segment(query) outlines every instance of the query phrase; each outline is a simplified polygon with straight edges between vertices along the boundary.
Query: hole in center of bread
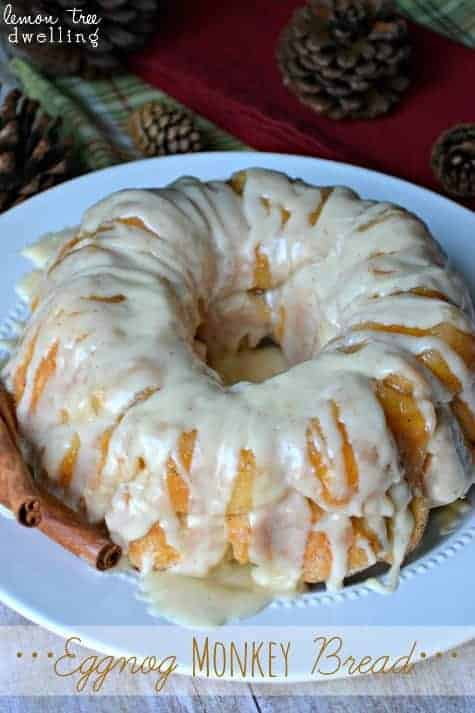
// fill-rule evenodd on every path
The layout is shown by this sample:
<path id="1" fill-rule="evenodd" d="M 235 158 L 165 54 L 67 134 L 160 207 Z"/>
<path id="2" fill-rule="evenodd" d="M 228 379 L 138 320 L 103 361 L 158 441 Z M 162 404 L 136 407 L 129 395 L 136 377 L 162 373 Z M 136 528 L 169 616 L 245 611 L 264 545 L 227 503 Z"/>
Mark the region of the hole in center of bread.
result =
<path id="1" fill-rule="evenodd" d="M 245 346 L 237 352 L 223 352 L 208 359 L 207 364 L 220 375 L 225 385 L 229 386 L 243 381 L 259 383 L 287 370 L 288 366 L 282 351 L 272 340 L 266 338 L 254 349 Z"/>

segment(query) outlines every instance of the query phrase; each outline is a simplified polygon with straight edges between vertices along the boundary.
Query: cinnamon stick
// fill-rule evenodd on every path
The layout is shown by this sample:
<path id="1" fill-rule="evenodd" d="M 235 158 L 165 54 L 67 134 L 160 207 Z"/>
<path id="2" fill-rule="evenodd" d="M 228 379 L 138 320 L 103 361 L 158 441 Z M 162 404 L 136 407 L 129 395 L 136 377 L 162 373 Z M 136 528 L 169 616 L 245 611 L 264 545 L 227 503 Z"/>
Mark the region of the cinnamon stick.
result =
<path id="1" fill-rule="evenodd" d="M 7 447 L 1 449 L 1 453 L 8 453 L 10 446 L 7 439 L 9 437 L 14 443 L 16 431 L 16 421 L 14 417 L 14 412 L 10 402 L 8 394 L 0 383 L 0 426 L 3 426 L 1 433 L 3 438 L 8 443 Z M 7 480 L 8 469 L 4 464 L 0 457 L 0 504 L 9 508 L 8 485 L 8 478 Z"/>
<path id="2" fill-rule="evenodd" d="M 113 542 L 108 535 L 106 527 L 89 523 L 75 511 L 49 492 L 39 483 L 35 482 L 21 454 L 18 444 L 18 433 L 15 412 L 8 394 L 0 382 L 0 503 L 10 509 L 22 525 L 29 527 L 36 527 L 47 536 L 74 554 L 82 558 L 101 571 L 111 568 L 120 560 L 121 548 Z"/>
<path id="3" fill-rule="evenodd" d="M 115 566 L 121 557 L 121 548 L 111 541 L 105 526 L 95 525 L 88 522 L 77 513 L 56 497 L 45 490 L 41 490 L 40 506 L 41 510 L 41 520 L 37 529 L 69 551 L 85 560 L 98 570 L 103 571 Z"/>
<path id="4" fill-rule="evenodd" d="M 2 383 L 0 381 L 0 416 L 4 421 L 10 436 L 13 442 L 16 441 L 18 428 L 15 410 L 12 397 L 10 395 L 6 390 Z"/>
<path id="5" fill-rule="evenodd" d="M 38 490 L 11 433 L 12 422 L 4 419 L 2 414 L 0 421 L 0 502 L 12 511 L 19 522 L 23 525 L 29 527 L 35 527 L 39 525 L 41 518 L 40 499 Z"/>

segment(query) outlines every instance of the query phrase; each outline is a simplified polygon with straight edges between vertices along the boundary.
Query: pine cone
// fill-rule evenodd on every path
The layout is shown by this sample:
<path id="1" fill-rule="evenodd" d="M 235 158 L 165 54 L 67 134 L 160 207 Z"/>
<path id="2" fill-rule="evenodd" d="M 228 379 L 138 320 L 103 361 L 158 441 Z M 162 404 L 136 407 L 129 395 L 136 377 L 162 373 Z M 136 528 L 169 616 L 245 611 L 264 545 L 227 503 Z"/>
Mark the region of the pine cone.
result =
<path id="1" fill-rule="evenodd" d="M 310 0 L 308 5 L 296 11 L 290 23 L 284 30 L 279 41 L 277 57 L 285 85 L 297 95 L 301 101 L 319 113 L 334 119 L 351 118 L 373 118 L 389 111 L 398 101 L 409 84 L 408 63 L 410 52 L 406 21 L 397 14 L 391 0 Z"/>
<path id="2" fill-rule="evenodd" d="M 19 44 L 17 49 L 45 72 L 54 75 L 80 74 L 88 78 L 107 76 L 122 68 L 124 58 L 127 54 L 144 46 L 156 27 L 160 0 L 32 0 L 11 0 L 12 10 L 16 15 L 38 17 L 52 16 L 56 24 L 45 21 L 41 24 L 21 25 L 19 29 Z M 22 32 L 39 33 L 44 32 L 50 39 L 51 33 L 55 41 L 26 43 L 21 41 Z M 97 24 L 89 24 L 79 21 L 79 12 L 84 16 L 96 15 L 99 20 Z M 2 29 L 4 33 L 12 31 L 12 26 L 3 24 Z M 82 33 L 85 41 L 77 41 L 75 33 Z M 68 42 L 68 30 L 72 39 Z M 72 14 L 74 8 L 77 14 Z"/>
<path id="3" fill-rule="evenodd" d="M 72 173 L 73 162 L 72 157 L 72 143 L 68 140 L 62 140 L 60 136 L 61 119 L 52 119 L 39 109 L 39 103 L 24 97 L 19 90 L 13 90 L 6 97 L 0 109 L 0 212 L 20 203 L 31 196 L 49 188 L 67 179 Z"/>
<path id="4" fill-rule="evenodd" d="M 475 197 L 475 124 L 460 124 L 443 133 L 434 145 L 432 153 L 432 167 L 435 174 L 448 194 L 458 197 Z"/>
<path id="5" fill-rule="evenodd" d="M 167 155 L 200 151 L 202 147 L 201 136 L 190 114 L 180 109 L 168 108 L 157 102 L 148 102 L 134 112 L 130 117 L 128 125 L 129 131 L 138 149 L 148 156 Z"/>

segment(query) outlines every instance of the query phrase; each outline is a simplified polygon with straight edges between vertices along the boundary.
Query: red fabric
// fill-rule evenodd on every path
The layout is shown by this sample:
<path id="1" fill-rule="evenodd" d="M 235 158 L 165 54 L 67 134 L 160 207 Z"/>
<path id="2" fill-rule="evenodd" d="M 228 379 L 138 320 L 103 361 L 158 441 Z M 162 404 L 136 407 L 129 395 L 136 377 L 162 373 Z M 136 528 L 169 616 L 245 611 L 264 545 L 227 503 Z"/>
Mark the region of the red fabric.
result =
<path id="1" fill-rule="evenodd" d="M 402 177 L 436 190 L 440 189 L 430 170 L 430 148 L 440 132 L 458 122 L 475 120 L 475 52 L 418 26 L 410 25 L 414 49 L 413 57 L 414 73 L 413 83 L 400 104 L 389 116 L 370 121 L 333 121 L 319 116 L 304 106 L 283 86 L 275 59 L 275 48 L 280 32 L 301 0 L 174 0 L 168 4 L 167 15 L 158 33 L 148 48 L 132 58 L 130 68 L 146 80 L 173 96 L 193 110 L 207 117 L 250 146 L 260 150 L 305 154 L 362 165 Z M 475 200 L 465 204 L 475 208 Z"/>

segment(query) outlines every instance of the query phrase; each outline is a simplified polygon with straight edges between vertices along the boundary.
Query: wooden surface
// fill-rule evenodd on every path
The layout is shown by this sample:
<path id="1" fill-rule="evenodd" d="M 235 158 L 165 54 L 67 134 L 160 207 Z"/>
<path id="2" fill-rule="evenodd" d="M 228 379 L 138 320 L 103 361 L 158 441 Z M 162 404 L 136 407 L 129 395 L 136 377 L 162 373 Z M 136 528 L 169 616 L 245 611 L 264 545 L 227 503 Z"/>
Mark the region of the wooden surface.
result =
<path id="1" fill-rule="evenodd" d="M 172 713 L 188 713 L 193 710 L 202 713 L 282 713 L 291 710 L 296 713 L 370 713 L 374 710 L 389 713 L 405 710 L 415 713 L 466 713 L 475 711 L 475 641 L 459 649 L 456 659 L 448 656 L 419 663 L 410 675 L 386 675 L 361 677 L 357 679 L 308 684 L 278 685 L 272 686 L 206 681 L 176 675 L 171 676 L 164 692 L 155 695 L 147 680 L 133 680 L 129 695 L 113 696 L 103 692 L 95 695 L 48 695 L 48 680 L 39 681 L 36 688 L 44 694 L 40 696 L 0 696 L 0 713 L 58 713 L 93 712 L 104 713 L 130 711 L 141 713 L 163 710 Z M 30 625 L 21 616 L 0 604 L 0 638 L 2 627 Z M 7 660 L 0 660 L 0 682 L 14 679 L 18 660 L 13 656 Z"/>
<path id="2" fill-rule="evenodd" d="M 155 713 L 163 711 L 169 713 L 271 713 L 373 713 L 429 713 L 473 713 L 474 702 L 464 698 L 429 697 L 384 699 L 373 697 L 358 698 L 350 697 L 321 697 L 317 699 L 306 697 L 254 699 L 240 697 L 217 699 L 188 698 L 159 700 L 151 698 L 133 699 L 113 696 L 105 698 L 79 697 L 75 699 L 69 697 L 51 698 L 10 699 L 5 703 L 0 702 L 2 713 L 65 713 Z"/>

